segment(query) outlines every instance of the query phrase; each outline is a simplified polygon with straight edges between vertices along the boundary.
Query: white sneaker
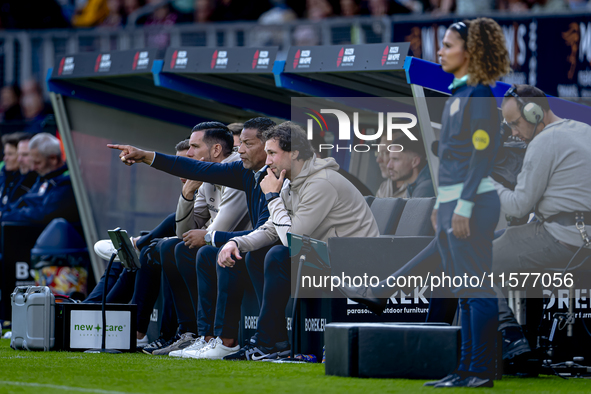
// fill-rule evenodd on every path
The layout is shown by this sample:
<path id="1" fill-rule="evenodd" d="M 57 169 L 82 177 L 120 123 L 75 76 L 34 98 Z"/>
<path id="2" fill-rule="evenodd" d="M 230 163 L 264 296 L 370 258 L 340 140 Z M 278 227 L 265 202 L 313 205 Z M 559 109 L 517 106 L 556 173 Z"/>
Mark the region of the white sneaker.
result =
<path id="1" fill-rule="evenodd" d="M 206 338 L 204 336 L 200 336 L 188 347 L 184 349 L 174 351 L 170 353 L 169 352 L 169 356 L 175 357 L 190 358 L 184 354 L 187 353 L 185 352 L 195 350 L 199 351 L 200 350 L 207 345 L 207 343 L 204 338 Z"/>
<path id="2" fill-rule="evenodd" d="M 235 353 L 240 350 L 240 346 L 230 347 L 224 346 L 221 338 L 217 337 L 213 343 L 206 348 L 202 349 L 198 357 L 200 359 L 207 359 L 214 360 L 221 359 L 227 355 Z"/>
<path id="3" fill-rule="evenodd" d="M 116 251 L 111 240 L 109 239 L 103 239 L 95 243 L 94 248 L 95 253 L 101 258 L 105 260 L 109 261 L 113 253 L 117 252 Z M 120 262 L 119 256 L 116 256 L 114 261 Z"/>
<path id="4" fill-rule="evenodd" d="M 95 243 L 94 248 L 96 254 L 103 259 L 109 261 L 113 253 L 117 252 L 116 251 L 111 240 L 109 239 L 103 239 Z M 137 248 L 134 242 L 133 237 L 129 237 L 134 250 L 139 258 L 140 251 Z M 120 260 L 118 256 L 113 260 L 119 262 Z"/>
<path id="5" fill-rule="evenodd" d="M 198 348 L 198 347 L 195 348 L 184 352 L 182 357 L 185 358 L 196 358 L 194 359 L 201 358 L 198 356 L 202 353 L 201 352 L 211 347 L 214 342 L 215 342 L 215 338 L 211 338 L 208 342 L 205 342 L 204 336 L 203 339 L 204 345 Z"/>
<path id="6" fill-rule="evenodd" d="M 149 344 L 148 337 L 146 334 L 142 339 L 137 339 L 137 342 L 136 347 L 138 348 L 142 348 L 142 349 L 148 345 Z"/>

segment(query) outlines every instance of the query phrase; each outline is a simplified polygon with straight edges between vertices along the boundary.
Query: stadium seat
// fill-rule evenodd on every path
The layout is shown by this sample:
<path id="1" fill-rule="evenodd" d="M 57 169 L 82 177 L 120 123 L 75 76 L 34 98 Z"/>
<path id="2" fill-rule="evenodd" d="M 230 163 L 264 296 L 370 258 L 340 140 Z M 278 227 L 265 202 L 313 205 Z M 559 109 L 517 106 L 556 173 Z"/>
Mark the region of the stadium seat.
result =
<path id="1" fill-rule="evenodd" d="M 391 235 L 395 233 L 404 210 L 407 200 L 399 198 L 375 198 L 370 208 L 377 223 L 380 235 Z"/>
<path id="2" fill-rule="evenodd" d="M 434 236 L 434 230 L 431 223 L 431 216 L 435 202 L 435 198 L 416 198 L 406 200 L 406 204 L 398 222 L 398 225 L 394 233 L 397 236 Z"/>

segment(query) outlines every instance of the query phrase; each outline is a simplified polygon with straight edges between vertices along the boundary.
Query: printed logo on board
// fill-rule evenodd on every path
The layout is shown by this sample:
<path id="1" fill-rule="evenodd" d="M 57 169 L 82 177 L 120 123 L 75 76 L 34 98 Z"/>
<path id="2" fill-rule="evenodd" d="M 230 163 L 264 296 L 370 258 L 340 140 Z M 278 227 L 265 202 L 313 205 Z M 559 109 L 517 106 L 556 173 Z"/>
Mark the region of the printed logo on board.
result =
<path id="1" fill-rule="evenodd" d="M 109 54 L 100 54 L 102 55 L 98 55 L 95 64 L 94 72 L 106 72 L 110 71 L 111 65 L 112 64 L 111 59 L 111 55 Z"/>
<path id="2" fill-rule="evenodd" d="M 184 69 L 187 67 L 188 61 L 187 51 L 180 51 L 176 50 L 173 54 L 170 67 L 173 69 Z"/>
<path id="3" fill-rule="evenodd" d="M 294 68 L 299 69 L 306 68 L 310 68 L 311 63 L 312 59 L 310 50 L 298 50 L 294 58 L 294 62 L 293 64 Z"/>
<path id="4" fill-rule="evenodd" d="M 135 53 L 132 69 L 134 70 L 138 70 L 147 69 L 149 64 L 149 56 L 147 51 L 143 51 L 139 52 L 139 51 Z"/>
<path id="5" fill-rule="evenodd" d="M 255 53 L 252 64 L 252 69 L 268 69 L 268 68 L 270 64 L 269 51 L 261 51 L 257 50 Z"/>
<path id="6" fill-rule="evenodd" d="M 59 68 L 58 71 L 58 75 L 69 75 L 73 73 L 75 65 L 74 61 L 74 57 L 64 57 L 60 62 Z"/>
<path id="7" fill-rule="evenodd" d="M 399 46 L 388 46 L 384 49 L 382 59 L 382 65 L 398 65 L 400 61 L 400 59 Z"/>
<path id="8" fill-rule="evenodd" d="M 353 66 L 354 64 L 355 59 L 354 48 L 348 48 L 342 47 L 339 52 L 337 60 L 337 67 Z"/>
<path id="9" fill-rule="evenodd" d="M 227 51 L 221 51 L 215 50 L 213 56 L 212 55 L 211 68 L 214 69 L 226 69 L 228 64 L 228 55 Z"/>

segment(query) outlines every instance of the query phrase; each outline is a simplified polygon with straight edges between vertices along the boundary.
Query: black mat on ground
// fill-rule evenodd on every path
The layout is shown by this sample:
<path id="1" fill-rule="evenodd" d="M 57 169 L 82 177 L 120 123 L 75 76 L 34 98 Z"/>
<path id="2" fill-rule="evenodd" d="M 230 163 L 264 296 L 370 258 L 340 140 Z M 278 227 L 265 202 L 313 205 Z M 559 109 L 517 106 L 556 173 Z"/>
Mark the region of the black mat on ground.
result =
<path id="1" fill-rule="evenodd" d="M 459 361 L 460 337 L 460 327 L 443 324 L 397 323 L 331 323 L 326 326 L 325 336 L 326 356 L 326 375 L 373 378 L 439 379 L 454 371 Z"/>

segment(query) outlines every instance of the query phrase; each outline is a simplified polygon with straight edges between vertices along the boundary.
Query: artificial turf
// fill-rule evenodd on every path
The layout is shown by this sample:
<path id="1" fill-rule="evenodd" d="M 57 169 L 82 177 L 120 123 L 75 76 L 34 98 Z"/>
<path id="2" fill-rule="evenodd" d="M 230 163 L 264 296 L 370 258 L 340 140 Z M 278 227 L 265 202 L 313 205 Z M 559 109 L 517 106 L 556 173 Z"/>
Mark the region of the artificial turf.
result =
<path id="1" fill-rule="evenodd" d="M 112 355 L 108 354 L 87 354 L 76 352 L 40 352 L 14 351 L 9 346 L 10 341 L 3 338 L 0 342 L 0 393 L 90 393 L 113 394 L 118 392 L 141 393 L 282 393 L 349 393 L 428 392 L 436 389 L 421 386 L 424 381 L 399 379 L 366 379 L 333 377 L 325 376 L 323 364 L 275 364 L 263 362 L 237 362 L 179 359 L 163 356 L 149 356 L 141 353 Z M 540 393 L 558 393 L 591 392 L 591 380 L 583 379 L 564 380 L 553 376 L 523 379 L 508 377 L 496 382 L 494 389 L 481 389 L 503 393 L 531 392 Z M 466 392 L 470 389 L 444 389 L 444 393 Z"/>

